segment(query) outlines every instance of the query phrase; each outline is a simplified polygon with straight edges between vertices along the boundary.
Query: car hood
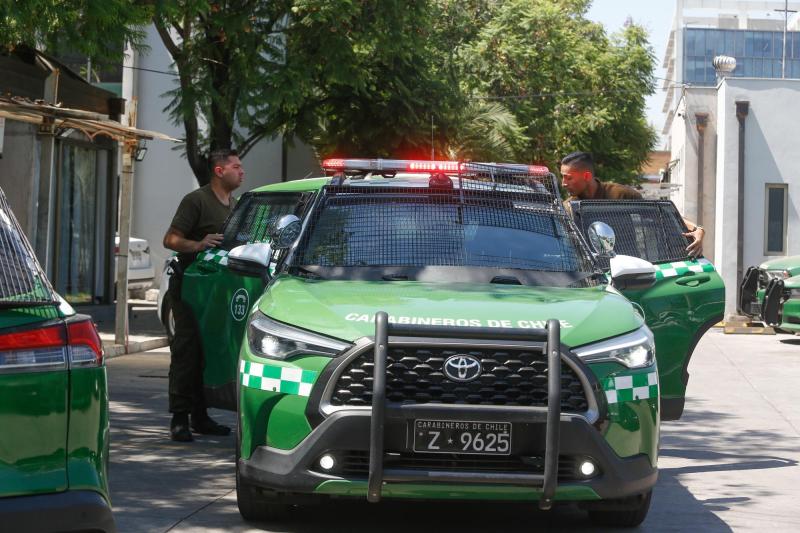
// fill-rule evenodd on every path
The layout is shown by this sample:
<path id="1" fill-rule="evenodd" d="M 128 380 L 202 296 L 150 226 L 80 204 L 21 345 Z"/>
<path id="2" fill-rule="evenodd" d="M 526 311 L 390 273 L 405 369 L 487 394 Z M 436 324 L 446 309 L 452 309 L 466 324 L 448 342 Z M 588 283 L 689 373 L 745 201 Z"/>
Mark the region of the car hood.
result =
<path id="1" fill-rule="evenodd" d="M 800 255 L 782 257 L 766 261 L 760 264 L 759 267 L 764 270 L 788 270 L 793 276 L 800 274 Z"/>
<path id="2" fill-rule="evenodd" d="M 791 277 L 784 280 L 784 288 L 789 289 L 800 289 L 800 274 L 795 276 Z"/>
<path id="3" fill-rule="evenodd" d="M 561 321 L 561 341 L 570 346 L 577 346 L 622 334 L 638 328 L 644 323 L 642 316 L 623 296 L 606 286 L 590 288 L 562 288 L 454 283 L 449 284 L 406 281 L 379 282 L 316 280 L 303 279 L 284 275 L 273 281 L 258 303 L 259 310 L 274 320 L 348 341 L 374 334 L 374 315 L 379 311 L 388 312 L 391 321 L 400 323 L 484 327 L 507 327 L 525 329 L 544 327 L 546 320 L 553 318 Z"/>

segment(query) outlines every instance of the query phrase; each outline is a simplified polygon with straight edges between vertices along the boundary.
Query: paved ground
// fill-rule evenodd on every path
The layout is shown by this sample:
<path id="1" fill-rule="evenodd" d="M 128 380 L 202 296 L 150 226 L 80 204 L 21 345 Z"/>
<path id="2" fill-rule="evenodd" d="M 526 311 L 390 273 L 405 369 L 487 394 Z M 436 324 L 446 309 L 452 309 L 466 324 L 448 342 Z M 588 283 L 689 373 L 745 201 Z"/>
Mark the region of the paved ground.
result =
<path id="1" fill-rule="evenodd" d="M 659 482 L 655 489 L 651 509 L 642 531 L 800 531 L 800 409 L 800 338 L 784 336 L 728 336 L 713 330 L 703 339 L 693 357 L 686 412 L 681 421 L 663 424 Z M 241 521 L 234 496 L 234 437 L 218 438 L 199 437 L 194 443 L 180 444 L 167 440 L 166 398 L 168 351 L 155 351 L 125 356 L 109 361 L 112 421 L 111 490 L 119 532 L 188 531 L 199 532 L 268 530 Z M 421 531 L 529 531 L 538 529 L 579 531 L 592 529 L 582 513 L 569 506 L 546 514 L 524 506 L 399 503 L 375 506 L 364 503 L 340 503 L 297 511 L 269 531 L 316 533 L 344 531 L 368 532 Z M 233 413 L 217 412 L 213 416 L 226 423 L 234 424 Z"/>

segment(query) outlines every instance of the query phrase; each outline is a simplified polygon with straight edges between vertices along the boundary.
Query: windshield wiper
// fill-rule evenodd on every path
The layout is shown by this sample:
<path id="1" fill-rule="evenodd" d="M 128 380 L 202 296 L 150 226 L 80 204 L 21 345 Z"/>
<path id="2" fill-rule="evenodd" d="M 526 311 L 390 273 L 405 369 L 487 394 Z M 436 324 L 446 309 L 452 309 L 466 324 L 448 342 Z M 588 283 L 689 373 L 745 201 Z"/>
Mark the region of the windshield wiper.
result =
<path id="1" fill-rule="evenodd" d="M 298 275 L 311 279 L 321 280 L 325 278 L 316 272 L 305 267 L 300 266 L 296 266 L 297 271 Z"/>
<path id="2" fill-rule="evenodd" d="M 408 281 L 408 278 L 409 279 L 407 275 L 397 274 L 386 274 L 388 275 L 383 275 L 382 278 L 385 281 Z"/>

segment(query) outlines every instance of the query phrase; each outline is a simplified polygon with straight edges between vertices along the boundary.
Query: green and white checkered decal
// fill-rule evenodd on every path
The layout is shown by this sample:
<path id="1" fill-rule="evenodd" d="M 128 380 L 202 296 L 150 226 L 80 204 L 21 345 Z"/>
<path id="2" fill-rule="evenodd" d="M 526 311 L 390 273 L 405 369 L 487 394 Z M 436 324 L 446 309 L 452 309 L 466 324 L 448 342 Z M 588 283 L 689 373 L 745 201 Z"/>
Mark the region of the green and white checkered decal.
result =
<path id="1" fill-rule="evenodd" d="M 288 367 L 276 366 L 254 362 L 240 361 L 240 368 L 241 382 L 243 386 L 266 391 L 304 396 L 309 397 L 313 384 L 317 379 L 318 372 Z"/>
<path id="2" fill-rule="evenodd" d="M 228 264 L 228 251 L 220 249 L 212 249 L 198 254 L 198 259 L 205 261 L 216 263 L 224 266 Z"/>
<path id="3" fill-rule="evenodd" d="M 672 277 L 680 276 L 690 272 L 699 273 L 716 271 L 713 265 L 708 259 L 700 258 L 700 259 L 689 261 L 683 261 L 668 263 L 655 264 L 656 270 L 656 280 Z"/>
<path id="4" fill-rule="evenodd" d="M 657 371 L 646 373 L 634 374 L 604 378 L 603 384 L 608 404 L 614 404 L 635 400 L 652 399 L 658 398 L 658 380 Z"/>

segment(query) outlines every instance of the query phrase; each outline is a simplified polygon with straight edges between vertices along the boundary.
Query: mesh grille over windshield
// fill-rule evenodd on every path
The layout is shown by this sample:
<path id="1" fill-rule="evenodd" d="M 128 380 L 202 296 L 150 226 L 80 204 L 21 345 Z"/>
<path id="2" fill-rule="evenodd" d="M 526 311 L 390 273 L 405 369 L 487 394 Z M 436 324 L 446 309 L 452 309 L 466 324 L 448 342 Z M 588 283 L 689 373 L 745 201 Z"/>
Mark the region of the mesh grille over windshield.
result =
<path id="1" fill-rule="evenodd" d="M 269 232 L 272 225 L 282 216 L 295 213 L 303 197 L 302 193 L 275 192 L 273 193 L 248 193 L 242 196 L 233 212 L 224 226 L 223 235 L 222 249 L 230 250 L 236 246 L 261 242 L 269 242 Z"/>
<path id="2" fill-rule="evenodd" d="M 618 254 L 634 256 L 655 263 L 682 261 L 688 258 L 686 250 L 688 239 L 680 234 L 687 231 L 680 215 L 672 202 L 656 200 L 631 200 L 619 201 L 597 200 L 585 200 L 573 203 L 576 223 L 584 234 L 595 220 L 605 222 L 614 230 L 616 239 L 614 251 Z M 603 268 L 608 268 L 608 258 L 601 258 L 599 262 Z"/>
<path id="3" fill-rule="evenodd" d="M 392 267 L 462 266 L 533 270 L 551 272 L 591 272 L 596 268 L 561 204 L 552 175 L 534 176 L 492 165 L 469 165 L 458 178 L 434 177 L 439 186 L 429 187 L 427 178 L 408 181 L 385 179 L 378 185 L 352 180 L 343 185 L 330 185 L 324 188 L 322 201 L 300 243 L 292 263 L 297 266 L 348 267 Z M 441 184 L 444 180 L 450 180 L 452 187 Z"/>
<path id="4" fill-rule="evenodd" d="M 0 188 L 0 306 L 7 307 L 9 303 L 21 306 L 57 303 L 57 298 L 45 274 L 36 260 L 35 255 L 7 202 L 5 195 Z"/>

